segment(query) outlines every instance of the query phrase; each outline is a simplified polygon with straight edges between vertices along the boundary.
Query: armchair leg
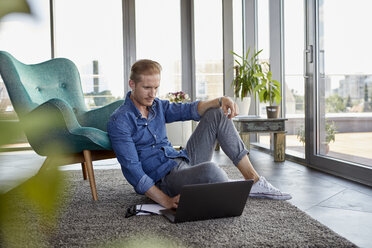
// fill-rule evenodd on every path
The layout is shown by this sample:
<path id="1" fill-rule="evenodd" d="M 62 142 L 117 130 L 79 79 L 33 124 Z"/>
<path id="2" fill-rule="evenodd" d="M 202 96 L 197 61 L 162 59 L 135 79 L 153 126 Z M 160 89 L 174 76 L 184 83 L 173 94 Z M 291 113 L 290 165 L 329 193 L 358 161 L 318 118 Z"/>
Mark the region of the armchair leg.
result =
<path id="1" fill-rule="evenodd" d="M 85 180 L 87 180 L 87 169 L 86 162 L 82 162 L 84 163 L 81 163 L 82 168 L 83 178 Z"/>
<path id="2" fill-rule="evenodd" d="M 91 189 L 93 200 L 98 200 L 98 196 L 97 194 L 95 181 L 93 168 L 92 161 L 91 151 L 87 150 L 83 150 L 83 154 L 84 156 L 85 162 L 87 169 L 89 181 Z"/>

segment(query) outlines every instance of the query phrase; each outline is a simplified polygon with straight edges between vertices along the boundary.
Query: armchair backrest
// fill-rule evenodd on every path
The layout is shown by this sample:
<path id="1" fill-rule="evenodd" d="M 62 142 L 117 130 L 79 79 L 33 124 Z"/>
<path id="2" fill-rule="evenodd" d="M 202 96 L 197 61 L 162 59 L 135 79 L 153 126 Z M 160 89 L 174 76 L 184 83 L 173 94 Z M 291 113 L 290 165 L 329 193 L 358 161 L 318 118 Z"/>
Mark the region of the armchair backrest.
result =
<path id="1" fill-rule="evenodd" d="M 61 99 L 69 103 L 76 115 L 80 114 L 87 111 L 82 90 L 79 72 L 73 62 L 64 58 L 55 58 L 39 64 L 26 65 L 16 59 L 7 52 L 0 51 L 0 73 L 7 89 L 10 99 L 19 118 L 22 119 L 23 115 L 31 111 L 39 105 L 51 99 L 56 98 Z"/>

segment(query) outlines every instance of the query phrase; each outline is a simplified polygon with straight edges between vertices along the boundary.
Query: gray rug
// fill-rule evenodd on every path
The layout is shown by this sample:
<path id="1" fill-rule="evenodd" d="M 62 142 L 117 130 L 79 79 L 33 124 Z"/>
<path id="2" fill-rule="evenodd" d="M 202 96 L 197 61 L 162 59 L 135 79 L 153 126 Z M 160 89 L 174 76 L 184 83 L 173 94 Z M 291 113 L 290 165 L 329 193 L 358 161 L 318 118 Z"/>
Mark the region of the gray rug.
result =
<path id="1" fill-rule="evenodd" d="M 332 231 L 289 203 L 284 201 L 249 199 L 242 216 L 238 217 L 174 224 L 161 216 L 136 216 L 128 218 L 124 218 L 126 209 L 133 204 L 153 203 L 145 197 L 137 195 L 124 178 L 120 170 L 95 170 L 99 199 L 96 203 L 92 201 L 88 181 L 83 181 L 81 171 L 74 171 L 66 172 L 71 180 L 71 185 L 70 189 L 72 196 L 71 200 L 63 210 L 59 220 L 57 229 L 49 240 L 50 246 L 57 247 L 192 247 L 355 247 L 352 243 Z M 240 178 L 238 170 L 232 166 L 223 166 L 231 178 Z"/>

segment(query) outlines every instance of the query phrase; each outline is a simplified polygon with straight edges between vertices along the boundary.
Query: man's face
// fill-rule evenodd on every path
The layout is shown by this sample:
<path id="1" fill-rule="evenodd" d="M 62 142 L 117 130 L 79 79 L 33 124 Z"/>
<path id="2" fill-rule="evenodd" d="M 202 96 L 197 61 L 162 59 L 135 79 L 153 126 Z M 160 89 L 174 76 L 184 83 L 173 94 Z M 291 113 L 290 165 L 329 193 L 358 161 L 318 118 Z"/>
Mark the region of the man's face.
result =
<path id="1" fill-rule="evenodd" d="M 158 88 L 160 84 L 160 74 L 155 74 L 151 75 L 143 75 L 141 81 L 136 83 L 130 79 L 129 84 L 132 90 L 131 97 L 137 107 L 147 107 L 151 106 L 157 94 Z"/>

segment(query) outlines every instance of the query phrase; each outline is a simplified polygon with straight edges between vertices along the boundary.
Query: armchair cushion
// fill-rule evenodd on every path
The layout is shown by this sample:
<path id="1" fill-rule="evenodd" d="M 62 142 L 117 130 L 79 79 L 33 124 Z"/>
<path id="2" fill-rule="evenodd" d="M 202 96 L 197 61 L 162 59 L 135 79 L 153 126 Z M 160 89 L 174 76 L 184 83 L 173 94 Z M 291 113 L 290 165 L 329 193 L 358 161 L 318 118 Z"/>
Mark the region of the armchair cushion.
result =
<path id="1" fill-rule="evenodd" d="M 119 106 L 123 104 L 124 100 L 119 100 L 99 108 L 95 109 L 85 112 L 77 117 L 79 122 L 82 126 L 86 126 L 93 127 L 97 128 L 106 132 L 107 130 L 107 123 L 111 115 Z"/>

